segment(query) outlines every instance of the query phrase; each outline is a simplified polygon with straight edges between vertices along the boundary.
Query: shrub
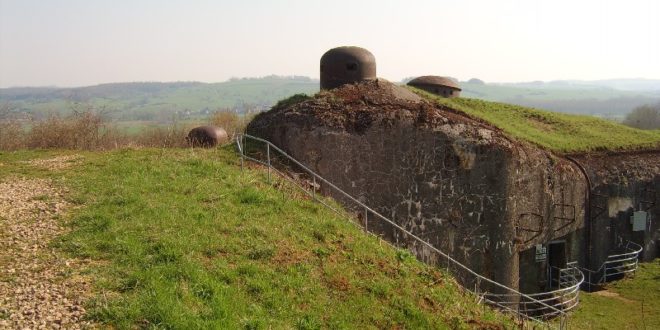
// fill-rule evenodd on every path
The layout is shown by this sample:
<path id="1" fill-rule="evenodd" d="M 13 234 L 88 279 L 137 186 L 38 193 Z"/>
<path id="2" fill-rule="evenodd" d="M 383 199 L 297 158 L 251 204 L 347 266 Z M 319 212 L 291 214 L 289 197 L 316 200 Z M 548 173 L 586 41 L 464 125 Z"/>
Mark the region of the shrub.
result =
<path id="1" fill-rule="evenodd" d="M 660 129 L 660 103 L 654 105 L 643 105 L 636 108 L 631 112 L 627 115 L 623 123 L 629 126 L 641 129 Z"/>
<path id="2" fill-rule="evenodd" d="M 220 109 L 212 114 L 209 120 L 211 124 L 222 128 L 226 131 L 230 139 L 232 139 L 237 135 L 235 134 L 243 133 L 249 122 L 254 118 L 254 114 L 246 114 L 241 116 L 229 109 Z"/>
<path id="3" fill-rule="evenodd" d="M 16 119 L 0 118 L 0 150 L 35 149 L 64 149 L 87 150 L 102 150 L 126 147 L 159 147 L 166 148 L 187 146 L 185 139 L 188 132 L 186 128 L 175 123 L 168 126 L 147 128 L 138 134 L 129 134 L 120 132 L 118 128 L 106 122 L 100 113 L 90 111 L 75 111 L 72 115 L 64 116 L 55 113 L 41 120 L 34 119 L 21 121 Z"/>
<path id="4" fill-rule="evenodd" d="M 183 147 L 188 146 L 185 139 L 189 131 L 182 126 L 175 123 L 166 127 L 154 127 L 146 129 L 142 132 L 127 139 L 129 145 L 133 145 L 145 147 L 160 147 L 164 148 Z"/>
<path id="5" fill-rule="evenodd" d="M 105 131 L 105 127 L 100 114 L 89 111 L 76 112 L 70 115 L 65 117 L 56 114 L 50 116 L 44 120 L 32 122 L 32 126 L 27 134 L 26 145 L 29 148 L 36 148 L 43 149 L 48 148 L 81 149 L 88 150 L 99 149 L 105 144 L 106 140 L 104 135 Z"/>
<path id="6" fill-rule="evenodd" d="M 25 144 L 23 128 L 21 124 L 18 120 L 10 119 L 6 119 L 4 120 L 0 120 L 0 150 L 16 150 L 24 147 Z"/>
<path id="7" fill-rule="evenodd" d="M 312 97 L 306 94 L 302 93 L 298 94 L 296 94 L 289 97 L 285 99 L 278 101 L 274 108 L 282 108 L 286 107 L 311 99 Z"/>

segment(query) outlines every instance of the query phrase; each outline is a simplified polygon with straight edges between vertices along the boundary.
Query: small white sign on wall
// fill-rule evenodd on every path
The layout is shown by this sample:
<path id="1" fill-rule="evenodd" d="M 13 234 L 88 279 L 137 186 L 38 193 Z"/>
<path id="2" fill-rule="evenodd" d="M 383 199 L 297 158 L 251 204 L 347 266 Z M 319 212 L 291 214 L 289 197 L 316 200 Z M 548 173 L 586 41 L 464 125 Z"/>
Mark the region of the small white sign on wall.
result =
<path id="1" fill-rule="evenodd" d="M 632 228 L 633 231 L 645 231 L 646 229 L 647 220 L 648 216 L 648 213 L 644 211 L 636 211 L 631 218 Z"/>
<path id="2" fill-rule="evenodd" d="M 536 248 L 535 260 L 538 262 L 546 260 L 547 256 L 547 248 L 541 244 L 537 244 L 536 247 Z"/>

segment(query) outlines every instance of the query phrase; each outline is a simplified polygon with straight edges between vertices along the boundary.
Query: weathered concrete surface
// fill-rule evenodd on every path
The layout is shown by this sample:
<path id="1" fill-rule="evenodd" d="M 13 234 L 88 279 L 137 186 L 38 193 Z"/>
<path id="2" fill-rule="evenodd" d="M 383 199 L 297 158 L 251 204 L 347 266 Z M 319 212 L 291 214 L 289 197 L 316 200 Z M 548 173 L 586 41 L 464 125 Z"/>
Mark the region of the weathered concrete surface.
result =
<path id="1" fill-rule="evenodd" d="M 274 109 L 257 117 L 248 128 L 248 133 L 270 140 L 326 178 L 377 211 L 479 273 L 510 287 L 518 289 L 521 275 L 526 287 L 535 292 L 541 290 L 538 277 L 530 278 L 519 267 L 519 252 L 555 239 L 568 236 L 583 226 L 583 208 L 586 186 L 576 165 L 532 146 L 510 141 L 495 128 L 460 115 L 451 110 L 408 96 L 407 91 L 382 81 L 346 86 L 284 109 Z M 410 245 L 410 240 L 372 215 L 367 219 L 369 230 L 381 234 L 391 241 L 412 247 L 418 256 L 429 263 L 447 262 L 419 244 Z M 544 264 L 531 262 L 537 271 L 529 274 L 544 273 Z"/>
<path id="2" fill-rule="evenodd" d="M 649 261 L 658 256 L 658 240 L 660 240 L 660 226 L 658 222 L 660 216 L 660 151 L 639 151 L 637 152 L 605 153 L 595 153 L 575 156 L 587 172 L 592 185 L 590 209 L 590 223 L 586 228 L 591 230 L 591 234 L 587 235 L 586 250 L 591 251 L 590 256 L 589 268 L 595 270 L 599 268 L 606 259 L 608 254 L 619 253 L 629 240 L 643 246 L 642 260 Z M 631 220 L 634 211 L 643 211 L 648 213 L 646 229 L 642 231 L 633 231 Z"/>

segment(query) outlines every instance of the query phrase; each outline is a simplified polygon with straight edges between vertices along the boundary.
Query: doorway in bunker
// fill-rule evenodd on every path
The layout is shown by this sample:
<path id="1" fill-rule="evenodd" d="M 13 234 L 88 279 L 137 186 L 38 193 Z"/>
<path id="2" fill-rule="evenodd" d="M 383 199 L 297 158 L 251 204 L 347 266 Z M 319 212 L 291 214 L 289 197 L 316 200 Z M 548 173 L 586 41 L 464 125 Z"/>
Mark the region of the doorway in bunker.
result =
<path id="1" fill-rule="evenodd" d="M 553 241 L 548 244 L 548 262 L 547 266 L 548 276 L 548 281 L 549 289 L 553 289 L 561 287 L 561 270 L 567 268 L 566 247 L 566 241 Z"/>

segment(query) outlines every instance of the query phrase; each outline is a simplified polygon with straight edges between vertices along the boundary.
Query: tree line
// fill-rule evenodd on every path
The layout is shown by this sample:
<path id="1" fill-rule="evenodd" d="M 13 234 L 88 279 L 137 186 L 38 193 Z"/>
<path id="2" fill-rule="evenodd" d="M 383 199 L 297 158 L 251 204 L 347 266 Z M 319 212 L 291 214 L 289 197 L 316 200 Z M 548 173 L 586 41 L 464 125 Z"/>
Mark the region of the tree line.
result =
<path id="1" fill-rule="evenodd" d="M 660 102 L 654 104 L 650 104 L 644 105 L 637 107 L 627 115 L 623 123 L 629 126 L 641 129 L 660 129 Z"/>

